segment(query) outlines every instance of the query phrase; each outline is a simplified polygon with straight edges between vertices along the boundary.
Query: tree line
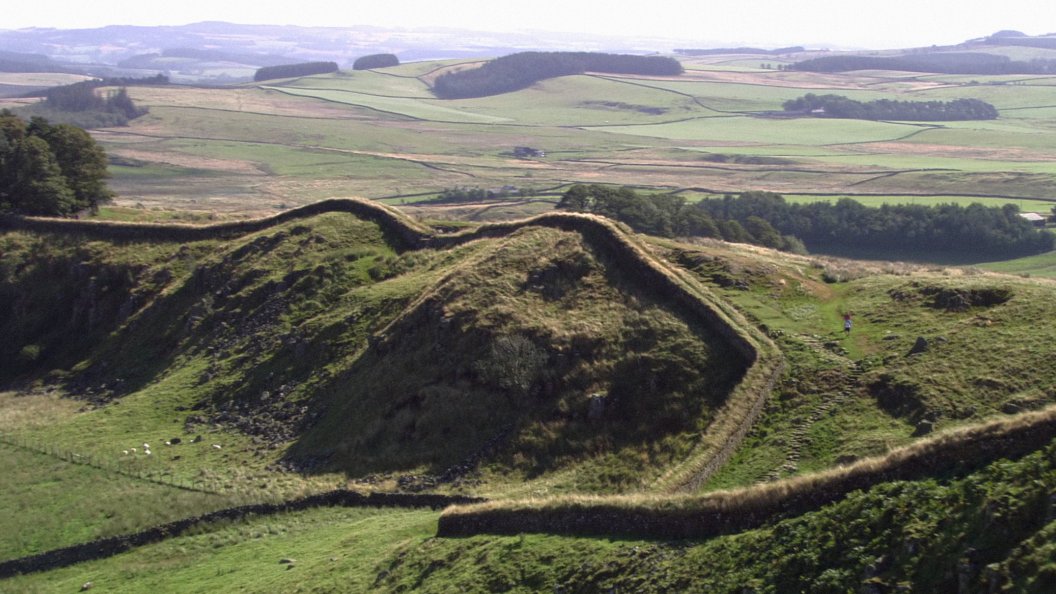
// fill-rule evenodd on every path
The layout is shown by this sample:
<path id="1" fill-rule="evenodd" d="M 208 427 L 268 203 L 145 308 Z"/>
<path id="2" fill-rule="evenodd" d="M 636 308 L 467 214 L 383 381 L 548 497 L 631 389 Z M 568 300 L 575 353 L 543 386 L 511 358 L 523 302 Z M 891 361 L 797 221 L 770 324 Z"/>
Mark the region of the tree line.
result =
<path id="1" fill-rule="evenodd" d="M 957 53 L 937 53 L 888 57 L 849 55 L 825 56 L 798 62 L 784 67 L 790 70 L 831 73 L 861 70 L 892 70 L 929 73 L 994 75 L 1009 74 L 1056 74 L 1056 60 L 1046 59 L 1036 59 L 1028 61 L 1015 61 L 1006 56 L 977 52 L 959 52 Z"/>
<path id="2" fill-rule="evenodd" d="M 444 203 L 476 202 L 499 198 L 516 197 L 525 198 L 533 195 L 534 191 L 529 188 L 509 186 L 505 186 L 500 188 L 492 189 L 477 187 L 462 187 L 446 188 L 432 201 Z"/>
<path id="3" fill-rule="evenodd" d="M 69 69 L 64 69 L 61 65 L 55 62 L 48 56 L 41 54 L 29 54 L 16 52 L 0 51 L 0 72 L 32 73 L 37 72 L 62 72 Z"/>
<path id="4" fill-rule="evenodd" d="M 85 209 L 96 209 L 99 205 L 110 201 L 114 197 L 104 181 L 108 177 L 106 156 L 103 150 L 85 130 L 68 124 L 50 124 L 45 118 L 35 117 L 28 122 L 6 109 L 0 112 L 0 211 L 27 215 L 68 216 Z"/>
<path id="5" fill-rule="evenodd" d="M 123 124 L 130 120 L 146 114 L 148 110 L 136 106 L 128 94 L 126 87 L 121 87 L 103 96 L 97 93 L 95 89 L 111 83 L 104 81 L 92 80 L 51 88 L 44 92 L 44 107 L 52 110 L 66 112 L 79 112 L 92 111 L 113 114 L 118 118 L 117 124 Z"/>
<path id="6" fill-rule="evenodd" d="M 303 63 L 289 64 L 263 67 L 257 70 L 254 76 L 254 81 L 258 82 L 272 79 L 289 78 L 331 73 L 338 71 L 338 66 L 336 62 L 305 62 Z"/>
<path id="7" fill-rule="evenodd" d="M 373 54 L 361 57 L 356 59 L 353 64 L 353 70 L 366 70 L 398 66 L 400 63 L 399 59 L 396 55 L 389 53 L 383 53 L 379 54 Z"/>
<path id="8" fill-rule="evenodd" d="M 683 197 L 671 195 L 642 195 L 630 188 L 576 184 L 564 193 L 558 205 L 559 209 L 595 213 L 626 223 L 636 231 L 664 237 L 709 237 L 742 243 L 750 243 L 787 251 L 805 253 L 806 249 L 826 251 L 853 248 L 881 251 L 910 250 L 920 253 L 953 253 L 978 257 L 1012 257 L 1052 251 L 1056 246 L 1056 235 L 1036 228 L 1020 216 L 1017 206 L 986 207 L 978 203 L 965 207 L 956 204 L 920 205 L 886 205 L 873 209 L 851 199 L 805 204 L 789 204 L 781 195 L 767 192 L 750 192 L 688 204 Z"/>
<path id="9" fill-rule="evenodd" d="M 436 96 L 445 99 L 481 97 L 516 91 L 526 88 L 539 81 L 555 77 L 580 74 L 588 71 L 617 74 L 633 74 L 663 76 L 680 75 L 684 70 L 678 61 L 670 57 L 582 52 L 522 52 L 491 60 L 480 67 L 448 73 L 438 77 L 434 84 L 433 91 Z"/>
<path id="10" fill-rule="evenodd" d="M 817 95 L 809 93 L 802 97 L 784 102 L 783 108 L 786 112 L 823 117 L 874 120 L 929 121 L 984 120 L 996 119 L 999 113 L 994 106 L 978 99 L 966 98 L 947 101 L 904 101 L 883 99 L 866 102 L 856 101 L 843 96 L 833 94 Z"/>
<path id="11" fill-rule="evenodd" d="M 792 252 L 806 252 L 804 245 L 796 237 L 784 236 L 768 222 L 757 216 L 745 217 L 741 219 L 715 217 L 702 208 L 688 203 L 683 197 L 669 194 L 643 195 L 628 187 L 576 184 L 564 193 L 558 204 L 558 209 L 597 214 L 625 223 L 638 232 L 664 237 L 707 237 L 740 243 L 750 243 Z"/>

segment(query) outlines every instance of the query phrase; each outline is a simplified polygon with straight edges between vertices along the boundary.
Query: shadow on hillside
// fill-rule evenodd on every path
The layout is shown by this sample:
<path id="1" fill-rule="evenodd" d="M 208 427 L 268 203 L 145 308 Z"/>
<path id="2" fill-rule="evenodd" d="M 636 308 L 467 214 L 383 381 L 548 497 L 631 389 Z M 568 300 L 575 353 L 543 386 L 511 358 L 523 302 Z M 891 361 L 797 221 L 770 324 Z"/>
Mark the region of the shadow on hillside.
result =
<path id="1" fill-rule="evenodd" d="M 474 311 L 451 316 L 439 297 L 426 302 L 396 323 L 385 336 L 375 336 L 361 356 L 319 390 L 308 405 L 304 429 L 279 464 L 285 468 L 309 474 L 337 471 L 367 482 L 396 480 L 399 487 L 412 490 L 468 480 L 482 463 L 494 463 L 529 477 L 592 460 L 603 460 L 613 484 L 629 484 L 684 452 L 685 442 L 703 426 L 744 375 L 748 365 L 725 340 L 680 306 L 670 304 L 652 288 L 635 285 L 620 268 L 598 255 L 606 281 L 622 289 L 641 310 L 659 305 L 689 327 L 692 336 L 675 335 L 646 316 L 632 313 L 618 338 L 610 340 L 586 334 L 556 340 L 540 331 L 500 332 L 479 324 Z M 490 372 L 496 346 L 515 342 L 523 345 L 503 370 L 507 376 L 516 372 L 526 360 L 537 356 L 541 362 L 524 382 L 511 382 Z M 526 282 L 545 299 L 565 294 L 566 279 L 556 274 L 530 275 Z"/>

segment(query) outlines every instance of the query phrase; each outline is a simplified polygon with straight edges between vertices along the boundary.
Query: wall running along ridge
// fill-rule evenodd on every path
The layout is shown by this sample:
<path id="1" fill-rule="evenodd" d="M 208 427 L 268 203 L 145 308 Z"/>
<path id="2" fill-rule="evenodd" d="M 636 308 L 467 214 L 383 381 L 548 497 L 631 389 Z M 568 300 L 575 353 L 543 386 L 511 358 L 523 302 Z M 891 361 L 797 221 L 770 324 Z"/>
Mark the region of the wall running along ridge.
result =
<path id="1" fill-rule="evenodd" d="M 294 209 L 266 218 L 204 226 L 108 222 L 0 216 L 0 229 L 84 235 L 96 239 L 135 241 L 191 241 L 229 238 L 259 231 L 291 221 L 333 212 L 344 212 L 378 224 L 386 235 L 399 245 L 408 249 L 444 249 L 478 239 L 502 237 L 528 226 L 542 226 L 580 233 L 586 241 L 613 260 L 645 290 L 659 295 L 723 338 L 744 362 L 747 371 L 701 437 L 701 442 L 685 461 L 665 474 L 656 485 L 661 491 L 696 490 L 732 456 L 761 412 L 776 380 L 784 368 L 784 359 L 777 347 L 735 311 L 694 280 L 653 257 L 629 235 L 608 219 L 592 215 L 572 213 L 551 213 L 520 221 L 490 224 L 471 231 L 448 235 L 438 235 L 389 208 L 370 201 L 354 199 L 329 199 Z"/>
<path id="2" fill-rule="evenodd" d="M 119 241 L 191 241 L 228 238 L 259 231 L 295 220 L 332 212 L 344 212 L 378 224 L 387 236 L 406 249 L 445 249 L 479 239 L 504 237 L 520 229 L 532 226 L 548 227 L 581 234 L 585 241 L 614 262 L 644 290 L 655 294 L 704 327 L 718 334 L 740 358 L 745 369 L 744 375 L 700 438 L 700 443 L 685 461 L 668 471 L 654 486 L 664 492 L 698 488 L 729 459 L 752 427 L 784 367 L 784 359 L 777 347 L 737 312 L 694 279 L 655 258 L 631 236 L 608 219 L 592 215 L 569 213 L 551 213 L 516 222 L 491 224 L 464 233 L 440 235 L 416 224 L 390 209 L 369 201 L 345 199 L 335 199 L 315 203 L 267 218 L 205 226 L 80 221 L 0 216 L 0 229 L 84 235 L 91 238 Z M 411 314 L 421 303 L 416 301 L 398 319 Z M 384 340 L 383 329 L 373 340 Z"/>

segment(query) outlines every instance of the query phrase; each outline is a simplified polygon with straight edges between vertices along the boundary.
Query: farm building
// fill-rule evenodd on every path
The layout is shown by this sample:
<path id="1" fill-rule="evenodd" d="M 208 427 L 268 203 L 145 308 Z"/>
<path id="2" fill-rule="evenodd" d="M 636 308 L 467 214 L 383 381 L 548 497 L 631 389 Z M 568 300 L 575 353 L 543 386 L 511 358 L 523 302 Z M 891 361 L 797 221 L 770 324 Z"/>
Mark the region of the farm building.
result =
<path id="1" fill-rule="evenodd" d="M 1044 227 L 1047 221 L 1047 217 L 1039 213 L 1031 212 L 1019 213 L 1019 216 L 1031 222 L 1034 226 L 1039 227 Z"/>

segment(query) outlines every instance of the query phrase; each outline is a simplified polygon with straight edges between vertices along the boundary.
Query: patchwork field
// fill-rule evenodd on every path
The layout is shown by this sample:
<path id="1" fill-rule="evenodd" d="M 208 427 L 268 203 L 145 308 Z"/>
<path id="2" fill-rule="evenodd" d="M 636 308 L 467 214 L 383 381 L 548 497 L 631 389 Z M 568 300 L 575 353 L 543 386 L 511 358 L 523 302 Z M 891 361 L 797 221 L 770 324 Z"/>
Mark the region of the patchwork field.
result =
<path id="1" fill-rule="evenodd" d="M 1052 77 L 946 76 L 882 71 L 818 74 L 762 68 L 778 61 L 730 56 L 685 59 L 686 74 L 662 79 L 591 74 L 547 80 L 523 91 L 485 98 L 445 101 L 432 97 L 428 86 L 437 74 L 459 62 L 414 63 L 379 71 L 356 71 L 224 88 L 133 87 L 133 97 L 152 111 L 124 128 L 96 132 L 116 161 L 113 181 L 121 205 L 204 211 L 266 213 L 328 197 L 351 195 L 410 202 L 452 187 L 517 187 L 536 194 L 577 182 L 598 182 L 674 191 L 691 189 L 727 192 L 770 190 L 791 194 L 920 195 L 1049 201 L 1056 171 L 1056 125 L 1051 124 L 1056 104 L 1056 86 Z M 768 118 L 757 114 L 781 109 L 781 103 L 809 92 L 842 94 L 854 99 L 945 100 L 970 96 L 992 102 L 1002 114 L 995 122 L 912 123 Z M 710 164 L 707 153 L 784 159 L 779 165 L 737 160 Z M 516 159 L 511 154 L 517 145 L 545 150 L 543 158 Z"/>

